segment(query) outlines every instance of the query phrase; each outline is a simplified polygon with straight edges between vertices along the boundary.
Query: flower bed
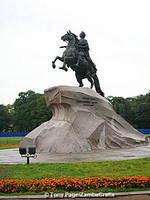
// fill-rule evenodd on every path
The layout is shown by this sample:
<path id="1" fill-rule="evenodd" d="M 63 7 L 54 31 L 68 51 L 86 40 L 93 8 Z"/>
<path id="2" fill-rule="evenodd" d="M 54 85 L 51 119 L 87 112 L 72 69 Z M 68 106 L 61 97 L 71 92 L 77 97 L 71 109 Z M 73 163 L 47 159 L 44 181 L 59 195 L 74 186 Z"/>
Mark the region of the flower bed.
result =
<path id="1" fill-rule="evenodd" d="M 0 144 L 0 146 L 19 146 L 19 144 Z"/>
<path id="2" fill-rule="evenodd" d="M 123 188 L 139 188 L 150 187 L 150 177 L 133 177 L 113 178 L 101 177 L 85 178 L 79 179 L 68 177 L 63 177 L 58 179 L 52 178 L 48 179 L 36 180 L 20 180 L 16 179 L 12 180 L 11 179 L 7 180 L 0 180 L 0 192 L 3 193 L 23 192 L 30 191 L 35 192 L 56 191 L 61 191 L 59 190 L 68 191 L 85 191 L 90 189 L 105 188 L 118 188 L 116 189 Z"/>

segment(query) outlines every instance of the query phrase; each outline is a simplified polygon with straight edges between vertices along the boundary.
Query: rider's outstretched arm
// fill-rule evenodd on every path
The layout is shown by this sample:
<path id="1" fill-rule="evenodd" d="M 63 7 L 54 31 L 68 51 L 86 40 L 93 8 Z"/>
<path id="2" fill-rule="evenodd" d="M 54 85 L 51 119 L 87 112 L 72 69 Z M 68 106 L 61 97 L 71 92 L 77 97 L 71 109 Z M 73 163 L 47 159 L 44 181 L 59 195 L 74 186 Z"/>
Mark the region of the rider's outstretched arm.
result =
<path id="1" fill-rule="evenodd" d="M 61 46 L 58 48 L 66 48 L 68 46 Z"/>

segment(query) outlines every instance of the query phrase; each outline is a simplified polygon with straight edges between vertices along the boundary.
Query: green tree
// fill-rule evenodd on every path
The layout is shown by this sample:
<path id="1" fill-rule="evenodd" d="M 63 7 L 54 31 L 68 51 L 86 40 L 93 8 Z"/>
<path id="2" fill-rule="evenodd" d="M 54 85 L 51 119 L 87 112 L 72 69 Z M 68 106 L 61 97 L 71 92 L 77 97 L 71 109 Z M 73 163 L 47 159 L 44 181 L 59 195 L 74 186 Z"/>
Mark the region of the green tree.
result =
<path id="1" fill-rule="evenodd" d="M 130 123 L 132 125 L 136 128 L 143 129 L 141 128 L 146 129 L 150 128 L 150 92 L 145 95 L 138 95 L 140 96 L 130 98 L 116 97 L 109 96 L 108 99 L 112 104 L 114 108 L 114 110 Z"/>
<path id="2" fill-rule="evenodd" d="M 44 95 L 36 93 L 30 90 L 26 92 L 20 92 L 19 94 L 19 98 L 17 99 L 16 100 L 14 104 L 14 127 L 15 131 L 24 132 L 28 132 L 32 130 L 38 126 L 42 123 L 48 120 L 52 117 L 52 113 L 51 112 L 47 107 L 45 103 L 44 96 Z"/>
<path id="3" fill-rule="evenodd" d="M 10 116 L 9 111 L 7 107 L 8 106 L 5 106 L 1 104 L 0 107 L 0 132 L 8 132 L 9 131 L 10 123 Z"/>
<path id="4" fill-rule="evenodd" d="M 150 129 L 150 92 L 145 95 L 142 95 L 138 96 L 136 100 L 137 102 L 137 108 L 135 120 L 138 128 L 141 129 Z"/>
<path id="5" fill-rule="evenodd" d="M 114 110 L 129 122 L 133 125 L 134 123 L 133 119 L 134 117 L 133 118 L 134 114 L 134 111 L 132 109 L 132 98 L 128 99 L 126 99 L 122 97 L 114 97 L 110 96 L 109 98 L 108 96 L 108 99 L 112 104 L 114 108 Z"/>

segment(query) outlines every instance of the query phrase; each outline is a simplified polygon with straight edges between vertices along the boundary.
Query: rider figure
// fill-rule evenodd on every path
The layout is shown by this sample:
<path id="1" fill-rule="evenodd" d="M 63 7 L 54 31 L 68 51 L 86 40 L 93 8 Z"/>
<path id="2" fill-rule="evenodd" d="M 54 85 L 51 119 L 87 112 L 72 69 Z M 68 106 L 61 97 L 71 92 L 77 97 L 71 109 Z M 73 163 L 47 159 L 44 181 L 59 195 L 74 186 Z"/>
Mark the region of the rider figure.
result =
<path id="1" fill-rule="evenodd" d="M 84 58 L 88 61 L 89 65 L 89 72 L 92 74 L 90 75 L 94 75 L 95 74 L 97 70 L 95 65 L 92 60 L 89 54 L 89 49 L 90 51 L 89 46 L 87 40 L 85 38 L 86 34 L 82 31 L 80 34 L 80 40 L 78 42 L 78 47 L 79 53 L 77 63 L 76 65 L 79 66 L 79 64 L 83 57 L 86 57 Z"/>

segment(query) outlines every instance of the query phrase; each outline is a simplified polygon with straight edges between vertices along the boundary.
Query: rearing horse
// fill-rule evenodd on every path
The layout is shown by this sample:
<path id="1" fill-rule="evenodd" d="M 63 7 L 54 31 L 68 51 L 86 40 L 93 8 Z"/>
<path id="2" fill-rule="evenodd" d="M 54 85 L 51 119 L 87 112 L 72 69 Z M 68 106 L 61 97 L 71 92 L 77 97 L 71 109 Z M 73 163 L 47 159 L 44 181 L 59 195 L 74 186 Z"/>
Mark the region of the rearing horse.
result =
<path id="1" fill-rule="evenodd" d="M 68 43 L 64 52 L 63 53 L 62 57 L 57 56 L 52 63 L 52 67 L 54 68 L 56 67 L 55 63 L 58 59 L 59 60 L 63 62 L 63 66 L 59 68 L 62 69 L 66 71 L 69 69 L 65 67 L 67 66 L 66 65 L 72 69 L 75 73 L 76 78 L 79 84 L 79 87 L 82 87 L 83 85 L 82 79 L 87 78 L 88 80 L 91 84 L 91 88 L 92 88 L 94 83 L 96 91 L 96 92 L 103 96 L 104 96 L 104 94 L 101 89 L 100 86 L 98 78 L 96 74 L 96 71 L 94 75 L 90 73 L 89 69 L 89 65 L 92 63 L 89 63 L 85 57 L 83 56 L 79 64 L 79 66 L 76 65 L 78 58 L 78 53 L 79 55 L 78 48 L 78 41 L 79 41 L 76 35 L 70 31 L 68 32 L 60 38 L 64 41 L 67 41 Z"/>

